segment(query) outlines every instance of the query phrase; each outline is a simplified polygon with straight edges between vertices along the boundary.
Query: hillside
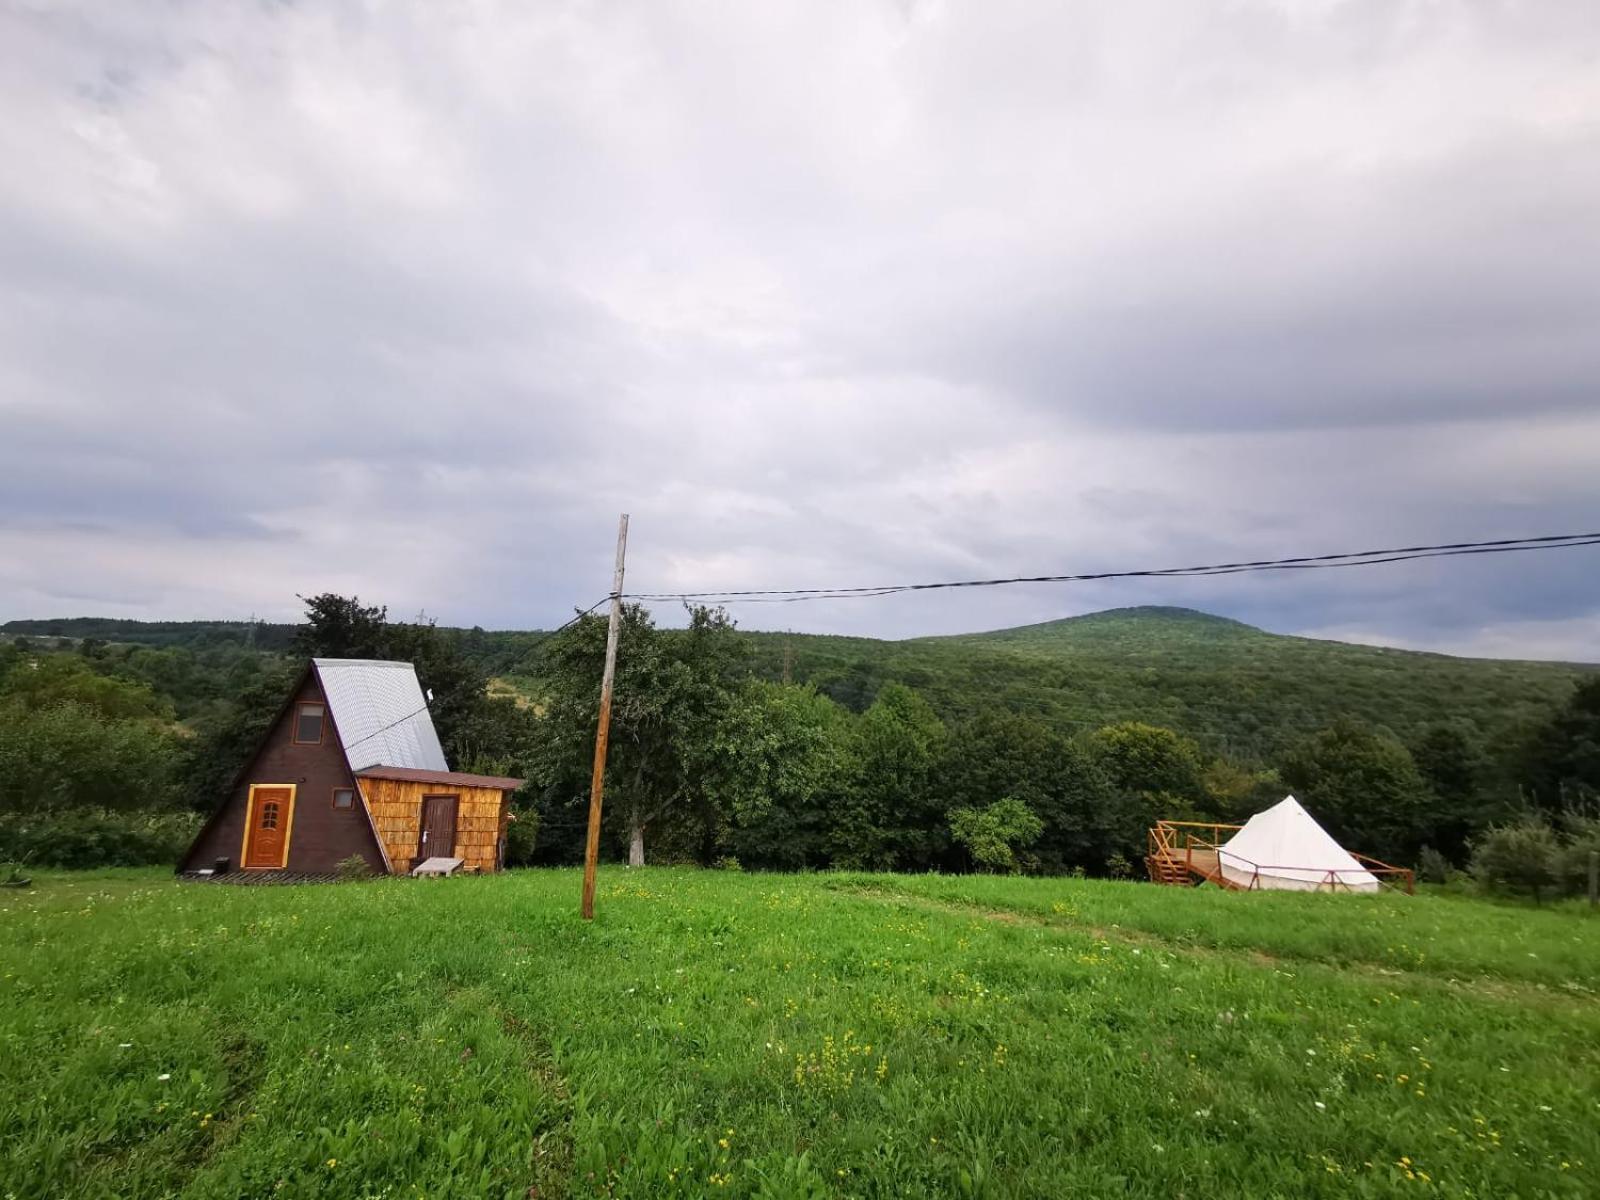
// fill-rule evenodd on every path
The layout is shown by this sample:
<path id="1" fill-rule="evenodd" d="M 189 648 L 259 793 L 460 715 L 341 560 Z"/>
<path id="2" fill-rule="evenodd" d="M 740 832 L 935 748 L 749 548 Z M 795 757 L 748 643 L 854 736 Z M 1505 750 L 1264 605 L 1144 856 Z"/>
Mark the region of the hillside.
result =
<path id="1" fill-rule="evenodd" d="M 1502 742 L 1550 713 L 1588 668 L 1571 664 L 1471 659 L 1273 634 L 1230 619 L 1185 609 L 1150 607 L 1111 610 L 1052 622 L 975 634 L 897 641 L 796 634 L 749 633 L 761 675 L 780 678 L 787 646 L 792 679 L 811 682 L 849 707 L 862 707 L 889 680 L 921 689 L 948 716 L 965 716 L 996 703 L 1062 723 L 1093 727 L 1117 720 L 1141 720 L 1187 731 L 1215 751 L 1251 758 L 1270 758 L 1295 738 L 1346 714 L 1388 727 L 1405 739 L 1428 723 L 1463 718 L 1473 721 L 1493 741 Z"/>
<path id="2" fill-rule="evenodd" d="M 765 679 L 789 678 L 811 684 L 853 710 L 863 710 L 887 681 L 917 687 L 946 718 L 961 718 L 998 705 L 1072 727 L 1093 727 L 1119 720 L 1141 720 L 1182 730 L 1200 739 L 1211 751 L 1269 761 L 1291 741 L 1346 714 L 1385 726 L 1407 740 L 1426 724 L 1459 718 L 1474 722 L 1490 742 L 1505 745 L 1560 704 L 1588 667 L 1572 664 L 1470 659 L 1273 634 L 1227 618 L 1181 608 L 1142 607 L 1111 610 L 1033 625 L 962 635 L 894 641 L 842 636 L 746 631 L 754 671 Z M 146 622 L 77 618 L 9 621 L 0 635 L 90 637 L 181 651 L 225 647 L 275 650 L 289 646 L 293 627 L 232 622 Z M 473 631 L 462 631 L 463 649 L 493 675 L 513 677 L 525 692 L 535 691 L 543 636 L 535 631 Z"/>

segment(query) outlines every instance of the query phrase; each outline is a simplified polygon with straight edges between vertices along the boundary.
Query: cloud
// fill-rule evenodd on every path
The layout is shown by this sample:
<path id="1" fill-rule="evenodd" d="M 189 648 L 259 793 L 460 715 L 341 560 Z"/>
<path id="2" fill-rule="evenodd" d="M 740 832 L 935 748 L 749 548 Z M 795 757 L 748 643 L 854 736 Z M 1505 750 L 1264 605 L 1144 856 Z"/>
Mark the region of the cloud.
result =
<path id="1" fill-rule="evenodd" d="M 1134 3 L 1111 6 L 801 3 L 712 10 L 474 4 L 167 6 L 157 15 L 83 3 L 9 9 L 0 29 L 0 224 L 0 608 L 11 615 L 290 616 L 297 594 L 332 587 L 453 622 L 547 627 L 606 590 L 616 512 L 633 513 L 630 582 L 641 590 L 833 584 L 1152 566 L 1592 527 L 1600 491 L 1600 225 L 1600 11 L 1576 0 L 1529 9 L 1461 3 Z M 1046 588 L 740 610 L 743 622 L 899 636 L 990 627 L 1130 602 L 1189 603 L 1287 631 L 1345 629 L 1366 639 L 1498 653 L 1593 656 L 1593 550 L 1539 556 L 1263 578 Z"/>

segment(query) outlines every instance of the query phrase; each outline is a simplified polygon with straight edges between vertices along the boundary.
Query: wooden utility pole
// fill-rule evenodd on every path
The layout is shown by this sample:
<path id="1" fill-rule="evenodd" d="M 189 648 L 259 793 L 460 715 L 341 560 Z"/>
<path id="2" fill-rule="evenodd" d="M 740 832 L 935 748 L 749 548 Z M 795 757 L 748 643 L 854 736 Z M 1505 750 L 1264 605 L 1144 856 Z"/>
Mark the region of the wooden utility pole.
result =
<path id="1" fill-rule="evenodd" d="M 1591 908 L 1600 907 L 1600 852 L 1590 851 L 1588 857 L 1588 897 Z"/>
<path id="2" fill-rule="evenodd" d="M 594 901 L 601 823 L 604 774 L 606 763 L 616 657 L 620 625 L 628 515 L 623 513 L 619 522 L 613 588 L 611 593 L 608 630 L 591 785 L 581 908 L 583 920 L 593 920 Z"/>

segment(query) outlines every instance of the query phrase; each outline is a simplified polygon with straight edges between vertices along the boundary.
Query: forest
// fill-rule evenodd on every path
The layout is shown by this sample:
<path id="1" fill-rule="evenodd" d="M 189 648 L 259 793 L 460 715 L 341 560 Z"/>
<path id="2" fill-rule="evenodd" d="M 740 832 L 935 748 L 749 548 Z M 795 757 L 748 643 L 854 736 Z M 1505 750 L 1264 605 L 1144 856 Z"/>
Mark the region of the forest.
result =
<path id="1" fill-rule="evenodd" d="M 1600 672 L 1583 665 L 1473 660 L 1281 636 L 1188 609 L 1123 609 L 984 635 L 893 641 L 739 630 L 723 610 L 689 609 L 669 628 L 641 606 L 624 606 L 607 788 L 605 853 L 620 860 L 777 870 L 837 868 L 1138 875 L 1147 827 L 1157 818 L 1238 821 L 1292 790 L 1345 845 L 1441 880 L 1467 865 L 1506 889 L 1548 894 L 1579 888 L 1589 849 L 1600 846 Z M 400 621 L 352 596 L 315 595 L 298 626 L 239 622 L 11 621 L 0 633 L 0 859 L 66 866 L 173 862 L 253 747 L 305 655 L 394 658 L 415 662 L 453 767 L 522 776 L 515 862 L 565 864 L 580 855 L 606 626 L 602 616 L 578 616 L 558 633 L 482 631 Z"/>

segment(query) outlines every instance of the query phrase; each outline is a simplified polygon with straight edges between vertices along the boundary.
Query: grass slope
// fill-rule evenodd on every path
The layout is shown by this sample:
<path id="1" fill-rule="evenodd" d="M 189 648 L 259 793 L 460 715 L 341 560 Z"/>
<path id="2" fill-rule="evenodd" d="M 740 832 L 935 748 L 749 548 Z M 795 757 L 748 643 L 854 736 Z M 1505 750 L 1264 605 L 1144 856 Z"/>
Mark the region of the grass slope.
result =
<path id="1" fill-rule="evenodd" d="M 1527 912 L 1445 897 L 1236 896 L 1104 882 L 836 875 L 788 877 L 611 868 L 601 878 L 598 920 L 576 920 L 577 872 L 544 870 L 476 880 L 261 889 L 182 885 L 148 872 L 46 877 L 33 892 L 0 894 L 0 1177 L 8 1197 L 499 1196 L 1170 1196 L 1593 1196 L 1600 1152 L 1600 945 L 1583 910 Z"/>
<path id="2" fill-rule="evenodd" d="M 886 680 L 905 682 L 924 691 L 947 716 L 963 716 L 997 704 L 1065 724 L 1091 727 L 1120 720 L 1140 720 L 1186 731 L 1213 750 L 1269 761 L 1300 736 L 1324 727 L 1340 715 L 1357 716 L 1410 738 L 1429 722 L 1463 718 L 1476 724 L 1493 744 L 1508 745 L 1567 698 L 1586 667 L 1569 664 L 1469 659 L 1271 634 L 1235 621 L 1185 609 L 1134 607 L 988 633 L 896 642 L 796 634 L 749 633 L 762 675 L 778 677 L 788 645 L 794 678 L 815 683 L 840 701 L 860 708 Z"/>

